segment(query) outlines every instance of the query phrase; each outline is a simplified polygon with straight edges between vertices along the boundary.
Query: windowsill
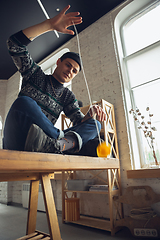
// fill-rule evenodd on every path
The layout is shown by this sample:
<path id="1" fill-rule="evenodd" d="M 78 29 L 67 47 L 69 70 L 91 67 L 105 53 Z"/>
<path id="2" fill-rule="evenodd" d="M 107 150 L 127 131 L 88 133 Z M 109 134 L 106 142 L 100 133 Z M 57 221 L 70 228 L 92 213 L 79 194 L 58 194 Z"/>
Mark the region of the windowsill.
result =
<path id="1" fill-rule="evenodd" d="M 131 170 L 127 170 L 127 178 L 133 178 L 131 179 L 142 178 L 160 178 L 160 168 L 154 168 L 150 169 L 143 169 Z"/>

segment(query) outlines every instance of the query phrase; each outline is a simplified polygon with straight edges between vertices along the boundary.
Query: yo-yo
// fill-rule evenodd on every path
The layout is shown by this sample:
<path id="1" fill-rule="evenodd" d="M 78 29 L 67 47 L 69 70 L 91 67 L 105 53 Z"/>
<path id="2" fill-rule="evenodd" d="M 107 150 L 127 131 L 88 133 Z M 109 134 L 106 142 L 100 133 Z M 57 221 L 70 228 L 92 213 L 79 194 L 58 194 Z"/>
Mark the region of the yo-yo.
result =
<path id="1" fill-rule="evenodd" d="M 97 156 L 100 157 L 107 158 L 107 156 L 109 156 L 111 152 L 111 147 L 109 143 L 107 146 L 106 142 L 102 142 L 98 144 L 100 145 L 97 146 Z"/>

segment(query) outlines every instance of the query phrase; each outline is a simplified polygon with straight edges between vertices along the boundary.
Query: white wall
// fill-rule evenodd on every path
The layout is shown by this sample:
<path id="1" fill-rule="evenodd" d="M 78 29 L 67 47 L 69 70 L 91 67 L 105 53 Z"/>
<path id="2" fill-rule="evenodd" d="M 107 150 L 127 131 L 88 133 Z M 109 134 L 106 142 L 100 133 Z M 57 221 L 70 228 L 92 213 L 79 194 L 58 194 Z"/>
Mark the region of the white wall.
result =
<path id="1" fill-rule="evenodd" d="M 20 75 L 17 71 L 11 78 L 7 80 L 0 80 L 0 115 L 2 118 L 2 122 L 3 126 L 1 127 L 4 127 L 4 122 L 7 114 L 13 102 L 17 97 L 19 90 L 20 79 Z M 17 191 L 15 192 L 13 191 L 15 193 L 13 199 L 12 197 L 13 194 L 12 194 L 13 187 L 11 183 L 3 182 L 1 182 L 0 185 L 0 202 L 6 204 L 14 199 L 14 200 L 18 198 L 18 204 L 20 201 L 21 203 L 21 195 L 19 198 L 17 196 L 19 196 L 19 194 L 17 195 Z M 3 131 L 1 132 L 0 141 L 0 150 L 2 147 L 2 145 Z"/>

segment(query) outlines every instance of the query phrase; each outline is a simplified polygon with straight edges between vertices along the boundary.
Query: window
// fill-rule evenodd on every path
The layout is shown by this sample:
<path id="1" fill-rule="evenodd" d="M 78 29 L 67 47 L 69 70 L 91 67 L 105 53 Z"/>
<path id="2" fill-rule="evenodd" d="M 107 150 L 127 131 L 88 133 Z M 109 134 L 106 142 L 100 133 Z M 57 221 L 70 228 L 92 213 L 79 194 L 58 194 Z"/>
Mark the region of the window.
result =
<path id="1" fill-rule="evenodd" d="M 159 109 L 160 95 L 160 35 L 159 27 L 160 17 L 160 1 L 152 1 L 152 4 L 144 8 L 139 12 L 133 15 L 125 21 L 121 29 L 121 37 L 123 56 L 123 66 L 125 69 L 125 78 L 124 76 L 125 86 L 126 90 L 130 99 L 129 101 L 126 101 L 128 111 L 130 107 L 134 109 L 138 108 L 144 117 L 145 121 L 149 121 L 148 115 L 149 111 L 145 111 L 148 106 L 150 111 L 153 115 L 151 118 L 152 124 L 158 131 L 153 132 L 155 137 L 154 145 L 156 153 L 157 159 L 160 162 L 160 113 Z M 135 151 L 135 145 L 138 149 L 139 159 L 140 163 L 139 166 L 143 167 L 150 164 L 150 163 L 154 162 L 152 151 L 142 130 L 138 130 L 135 120 L 134 124 L 135 130 L 131 125 L 131 123 L 133 127 L 133 119 L 129 118 L 129 122 L 131 130 L 131 135 L 136 134 L 136 138 L 135 139 L 131 137 L 131 141 L 133 152 Z M 134 157 L 134 161 L 138 161 Z"/>
<path id="2" fill-rule="evenodd" d="M 0 115 L 0 132 L 2 129 L 2 117 Z"/>

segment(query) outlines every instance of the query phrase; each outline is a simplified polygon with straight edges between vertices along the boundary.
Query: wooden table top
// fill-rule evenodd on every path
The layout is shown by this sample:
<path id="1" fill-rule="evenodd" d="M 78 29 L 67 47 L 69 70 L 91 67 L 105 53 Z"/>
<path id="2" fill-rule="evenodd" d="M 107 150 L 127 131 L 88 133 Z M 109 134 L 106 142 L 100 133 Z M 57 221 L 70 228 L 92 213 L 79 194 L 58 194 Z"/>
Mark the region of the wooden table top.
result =
<path id="1" fill-rule="evenodd" d="M 87 170 L 92 170 L 115 169 L 119 168 L 119 160 L 114 158 L 105 158 L 91 157 L 71 155 L 52 154 L 32 152 L 14 151 L 0 149 L 0 182 L 5 181 L 19 181 L 32 180 L 36 180 L 40 179 L 42 174 L 50 174 L 50 179 L 54 179 L 54 172 L 60 171 Z"/>
<path id="2" fill-rule="evenodd" d="M 4 149 L 0 150 L 0 173 L 12 172 L 16 173 L 33 172 L 42 172 L 51 173 L 55 171 L 59 171 L 80 170 L 84 170 L 91 169 L 89 170 L 104 169 L 112 169 L 119 168 L 119 160 L 114 158 L 105 158 L 91 157 L 71 155 L 52 154 L 48 153 L 26 152 L 21 151 L 3 150 Z"/>

